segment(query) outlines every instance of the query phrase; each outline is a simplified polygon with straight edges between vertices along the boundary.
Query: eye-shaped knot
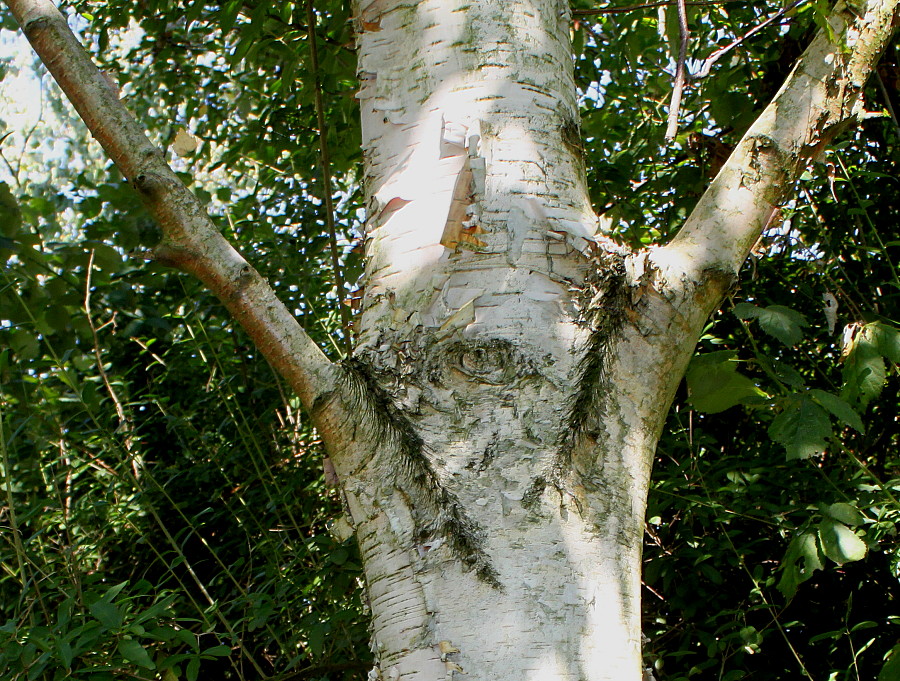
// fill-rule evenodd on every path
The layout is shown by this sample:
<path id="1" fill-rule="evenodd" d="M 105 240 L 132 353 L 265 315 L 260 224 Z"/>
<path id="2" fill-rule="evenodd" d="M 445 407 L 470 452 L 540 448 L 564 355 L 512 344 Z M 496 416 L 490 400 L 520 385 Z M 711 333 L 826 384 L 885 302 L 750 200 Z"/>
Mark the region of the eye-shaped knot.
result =
<path id="1" fill-rule="evenodd" d="M 464 351 L 460 354 L 459 361 L 461 368 L 468 373 L 479 375 L 493 373 L 502 368 L 504 358 L 500 356 L 505 353 L 498 352 L 496 349 L 478 347 L 470 350 Z"/>
<path id="2" fill-rule="evenodd" d="M 452 351 L 453 360 L 452 365 L 456 370 L 469 377 L 483 383 L 498 385 L 509 383 L 515 378 L 518 372 L 515 360 L 516 354 L 508 342 L 499 340 L 491 340 L 484 342 L 467 342 L 458 344 Z"/>

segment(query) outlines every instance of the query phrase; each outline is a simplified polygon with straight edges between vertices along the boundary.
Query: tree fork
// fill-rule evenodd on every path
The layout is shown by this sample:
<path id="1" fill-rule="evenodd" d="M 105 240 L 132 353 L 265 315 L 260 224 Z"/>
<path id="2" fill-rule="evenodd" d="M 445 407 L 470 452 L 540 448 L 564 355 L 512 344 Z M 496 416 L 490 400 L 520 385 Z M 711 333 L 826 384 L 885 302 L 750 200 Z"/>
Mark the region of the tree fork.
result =
<path id="1" fill-rule="evenodd" d="M 868 75 L 896 25 L 898 0 L 872 1 L 852 9 L 838 3 L 828 32 L 820 32 L 774 100 L 748 132 L 670 245 L 593 260 L 599 222 L 590 207 L 580 151 L 571 139 L 578 112 L 568 39 L 568 10 L 556 0 L 359 0 L 353 4 L 357 16 L 368 220 L 366 285 L 357 354 L 366 375 L 352 377 L 328 361 L 259 276 L 226 241 L 145 137 L 47 0 L 6 0 L 52 74 L 164 229 L 159 257 L 194 274 L 210 286 L 300 396 L 332 453 L 357 531 L 373 613 L 373 645 L 381 678 L 432 681 L 467 671 L 469 678 L 628 681 L 640 678 L 640 555 L 646 497 L 655 447 L 665 416 L 704 323 L 736 276 L 741 264 L 804 164 L 850 120 Z M 495 571 L 496 585 L 479 578 L 441 528 L 448 507 L 459 509 L 458 524 L 484 531 L 477 551 Z M 571 464 L 563 495 L 535 485 L 535 476 L 551 468 L 571 432 Z"/>

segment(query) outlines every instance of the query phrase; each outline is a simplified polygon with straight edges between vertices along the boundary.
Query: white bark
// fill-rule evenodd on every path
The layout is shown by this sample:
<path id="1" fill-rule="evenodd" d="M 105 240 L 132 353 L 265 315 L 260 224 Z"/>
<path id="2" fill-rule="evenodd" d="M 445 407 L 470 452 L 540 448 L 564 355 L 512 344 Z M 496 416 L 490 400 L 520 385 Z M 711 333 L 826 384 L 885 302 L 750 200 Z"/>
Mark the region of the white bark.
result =
<path id="1" fill-rule="evenodd" d="M 573 395 L 579 391 L 578 361 L 592 334 L 574 304 L 570 289 L 582 287 L 596 244 L 597 221 L 588 202 L 578 145 L 578 116 L 568 40 L 569 15 L 556 0 L 461 2 L 375 2 L 358 6 L 362 114 L 370 215 L 367 234 L 368 265 L 358 352 L 425 443 L 425 462 L 483 539 L 467 563 L 452 546 L 452 526 L 430 517 L 442 511 L 404 473 L 401 446 L 385 447 L 364 471 L 348 471 L 344 478 L 364 557 L 374 620 L 374 642 L 382 677 L 423 680 L 450 677 L 461 668 L 473 679 L 632 679 L 639 675 L 639 564 L 645 492 L 652 453 L 664 410 L 658 385 L 607 404 L 608 422 L 596 422 L 597 436 L 565 442 Z M 562 449 L 577 449 L 579 471 L 560 461 Z M 630 362 L 619 365 L 623 380 L 634 383 Z M 595 448 L 615 452 L 595 466 Z M 663 391 L 667 396 L 677 383 L 669 378 Z M 385 481 L 384 469 L 402 469 Z"/>
<path id="2" fill-rule="evenodd" d="M 377 0 L 359 6 L 361 103 L 369 197 L 368 260 L 361 345 L 377 348 L 387 328 L 406 338 L 415 327 L 440 327 L 448 334 L 465 327 L 467 336 L 488 332 L 500 337 L 531 338 L 537 349 L 571 345 L 573 330 L 559 324 L 557 309 L 571 280 L 579 275 L 568 256 L 573 247 L 585 251 L 597 227 L 588 202 L 578 152 L 578 117 L 568 41 L 568 14 L 559 2 L 384 2 Z"/>
<path id="3" fill-rule="evenodd" d="M 777 191 L 799 173 L 810 138 L 807 114 L 824 103 L 837 113 L 817 123 L 815 141 L 827 141 L 827 127 L 844 119 L 850 90 L 820 94 L 808 77 L 793 80 L 783 98 L 711 190 L 675 245 L 633 254 L 620 253 L 601 238 L 587 198 L 577 145 L 577 113 L 569 54 L 567 14 L 555 0 L 360 0 L 357 4 L 363 132 L 369 209 L 366 249 L 368 260 L 357 356 L 389 408 L 385 415 L 404 432 L 385 431 L 363 466 L 341 471 L 362 548 L 373 614 L 373 642 L 382 678 L 429 681 L 465 672 L 468 678 L 561 681 L 633 680 L 640 678 L 640 546 L 652 456 L 666 412 L 705 319 L 721 298 L 778 200 Z M 861 22 L 886 41 L 890 15 L 872 3 L 877 20 Z M 474 527 L 475 539 L 452 546 L 457 527 Z M 769 152 L 769 136 L 794 149 L 791 157 Z M 812 108 L 784 108 L 808 91 Z M 860 61 L 872 68 L 872 53 Z"/>

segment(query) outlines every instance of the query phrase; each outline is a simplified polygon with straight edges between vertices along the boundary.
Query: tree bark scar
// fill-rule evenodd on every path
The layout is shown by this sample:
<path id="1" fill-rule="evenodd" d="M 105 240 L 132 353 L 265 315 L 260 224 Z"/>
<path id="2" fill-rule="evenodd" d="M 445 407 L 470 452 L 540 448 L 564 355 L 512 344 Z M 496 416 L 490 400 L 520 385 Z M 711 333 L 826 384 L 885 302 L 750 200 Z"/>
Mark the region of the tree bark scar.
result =
<path id="1" fill-rule="evenodd" d="M 344 361 L 345 376 L 355 407 L 367 429 L 370 441 L 388 460 L 379 462 L 380 466 L 390 467 L 396 477 L 395 483 L 415 504 L 410 504 L 416 524 L 416 533 L 422 537 L 437 533 L 444 538 L 455 555 L 483 581 L 498 589 L 503 590 L 498 574 L 486 552 L 484 531 L 468 515 L 459 499 L 442 481 L 427 452 L 427 446 L 408 417 L 394 402 L 385 390 L 380 386 L 367 365 L 358 359 L 352 358 Z"/>
<path id="2" fill-rule="evenodd" d="M 181 247 L 168 244 L 164 240 L 150 250 L 151 259 L 156 262 L 167 266 L 182 269 L 186 263 L 196 259 L 196 255 Z"/>
<path id="3" fill-rule="evenodd" d="M 149 200 L 155 199 L 161 196 L 164 191 L 164 180 L 154 173 L 146 172 L 136 176 L 132 182 L 133 186 L 140 194 Z"/>
<path id="4" fill-rule="evenodd" d="M 37 33 L 53 27 L 53 18 L 46 16 L 40 16 L 27 22 L 22 28 L 23 32 L 30 38 L 32 33 Z"/>
<path id="5" fill-rule="evenodd" d="M 600 434 L 591 426 L 602 416 L 604 400 L 612 387 L 609 383 L 607 368 L 611 352 L 632 308 L 631 298 L 625 264 L 625 251 L 600 247 L 591 255 L 595 266 L 589 273 L 577 297 L 580 324 L 589 328 L 591 332 L 584 346 L 578 366 L 574 392 L 570 398 L 567 416 L 558 434 L 558 449 L 550 465 L 539 475 L 534 478 L 530 487 L 523 497 L 523 506 L 534 508 L 547 486 L 554 486 L 561 495 L 567 488 L 567 481 L 573 469 L 573 454 L 576 448 L 590 440 L 596 441 Z"/>

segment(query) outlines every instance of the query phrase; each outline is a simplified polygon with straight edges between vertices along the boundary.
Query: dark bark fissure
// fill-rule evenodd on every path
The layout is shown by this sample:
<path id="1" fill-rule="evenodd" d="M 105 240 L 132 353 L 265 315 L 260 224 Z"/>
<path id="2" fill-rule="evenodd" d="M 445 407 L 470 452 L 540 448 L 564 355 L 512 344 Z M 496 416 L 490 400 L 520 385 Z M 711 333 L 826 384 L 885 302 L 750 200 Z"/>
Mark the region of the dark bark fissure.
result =
<path id="1" fill-rule="evenodd" d="M 485 548 L 485 532 L 467 514 L 460 500 L 444 483 L 433 464 L 426 444 L 409 418 L 379 383 L 370 367 L 357 357 L 344 360 L 346 381 L 362 424 L 367 428 L 373 447 L 388 453 L 391 460 L 382 463 L 382 469 L 394 471 L 394 484 L 416 502 L 409 505 L 416 523 L 416 534 L 423 539 L 436 534 L 444 538 L 456 556 L 485 582 L 498 589 L 502 588 L 498 573 L 492 564 Z"/>
<path id="2" fill-rule="evenodd" d="M 613 389 L 607 373 L 607 367 L 617 340 L 632 308 L 631 293 L 627 278 L 625 260 L 628 253 L 626 249 L 603 245 L 597 247 L 592 254 L 592 264 L 583 283 L 575 293 L 574 300 L 578 313 L 577 323 L 589 329 L 590 333 L 579 352 L 581 356 L 577 366 L 577 377 L 574 391 L 569 399 L 567 414 L 558 436 L 558 449 L 550 464 L 533 482 L 523 500 L 526 507 L 533 507 L 548 485 L 554 487 L 561 496 L 567 491 L 567 480 L 573 468 L 574 451 L 588 439 L 595 443 L 603 437 L 594 425 L 602 421 L 606 410 L 604 404 Z M 576 499 L 570 490 L 567 496 Z"/>

